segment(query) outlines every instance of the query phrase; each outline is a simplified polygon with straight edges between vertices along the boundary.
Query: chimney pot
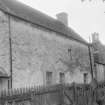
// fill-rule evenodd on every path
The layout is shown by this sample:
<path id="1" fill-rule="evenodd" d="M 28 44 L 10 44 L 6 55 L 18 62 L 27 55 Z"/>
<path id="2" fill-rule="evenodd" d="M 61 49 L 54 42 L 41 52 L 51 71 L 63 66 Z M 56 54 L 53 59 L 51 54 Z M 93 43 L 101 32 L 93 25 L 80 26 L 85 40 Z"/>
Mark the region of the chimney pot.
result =
<path id="1" fill-rule="evenodd" d="M 92 34 L 92 42 L 94 43 L 99 41 L 99 33 L 95 32 Z"/>
<path id="2" fill-rule="evenodd" d="M 62 12 L 57 14 L 56 15 L 57 19 L 65 25 L 68 26 L 68 14 L 64 12 Z"/>

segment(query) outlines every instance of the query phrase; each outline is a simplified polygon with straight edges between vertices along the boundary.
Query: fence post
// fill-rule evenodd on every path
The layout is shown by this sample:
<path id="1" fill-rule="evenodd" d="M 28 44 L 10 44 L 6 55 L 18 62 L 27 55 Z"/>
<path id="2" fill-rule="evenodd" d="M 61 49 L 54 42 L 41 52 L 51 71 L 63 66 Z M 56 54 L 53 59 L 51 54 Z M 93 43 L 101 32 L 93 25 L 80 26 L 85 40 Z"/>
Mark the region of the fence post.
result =
<path id="1" fill-rule="evenodd" d="M 64 85 L 62 84 L 60 84 L 60 105 L 64 105 Z"/>
<path id="2" fill-rule="evenodd" d="M 76 103 L 76 86 L 74 81 L 73 83 L 73 104 L 75 105 Z"/>

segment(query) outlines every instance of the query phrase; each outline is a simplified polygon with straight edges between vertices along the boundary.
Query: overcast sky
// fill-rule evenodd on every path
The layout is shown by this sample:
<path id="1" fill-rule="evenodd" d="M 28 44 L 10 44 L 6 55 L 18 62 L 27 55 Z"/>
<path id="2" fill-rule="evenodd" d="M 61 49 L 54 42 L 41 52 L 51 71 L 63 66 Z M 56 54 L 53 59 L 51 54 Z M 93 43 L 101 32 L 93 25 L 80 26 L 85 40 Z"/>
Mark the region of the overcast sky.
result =
<path id="1" fill-rule="evenodd" d="M 81 2 L 81 0 L 18 0 L 20 1 L 27 4 L 28 5 L 32 7 L 45 13 L 50 16 L 55 18 L 55 16 L 57 13 L 64 12 L 68 13 L 69 17 L 69 26 L 78 33 L 84 38 L 88 41 L 89 40 L 89 36 L 91 36 L 91 33 L 97 32 L 99 33 L 99 37 L 102 43 L 105 44 L 105 12 L 104 14 L 105 10 L 105 1 L 104 3 L 100 0 L 94 0 L 91 2 L 90 2 L 87 0 L 84 1 L 86 2 Z"/>

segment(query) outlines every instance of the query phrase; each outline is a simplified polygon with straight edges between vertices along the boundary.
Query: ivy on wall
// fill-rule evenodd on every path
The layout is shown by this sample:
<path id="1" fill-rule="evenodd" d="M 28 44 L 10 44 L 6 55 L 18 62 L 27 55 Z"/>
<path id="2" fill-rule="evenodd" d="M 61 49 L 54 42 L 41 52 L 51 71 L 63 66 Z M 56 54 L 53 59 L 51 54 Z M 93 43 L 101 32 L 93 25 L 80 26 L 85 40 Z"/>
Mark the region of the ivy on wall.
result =
<path id="1" fill-rule="evenodd" d="M 68 71 L 71 73 L 75 73 L 73 72 L 77 69 L 75 68 L 79 68 L 80 71 L 86 71 L 84 70 L 89 71 L 90 69 L 89 57 L 88 50 L 84 49 L 85 48 L 79 47 L 77 45 L 77 47 L 71 50 L 71 54 L 70 55 L 72 56 L 72 60 L 70 56 L 68 60 L 66 59 L 61 59 L 63 58 L 59 59 L 63 62 L 63 64 L 67 66 L 69 68 L 65 71 L 69 72 Z"/>

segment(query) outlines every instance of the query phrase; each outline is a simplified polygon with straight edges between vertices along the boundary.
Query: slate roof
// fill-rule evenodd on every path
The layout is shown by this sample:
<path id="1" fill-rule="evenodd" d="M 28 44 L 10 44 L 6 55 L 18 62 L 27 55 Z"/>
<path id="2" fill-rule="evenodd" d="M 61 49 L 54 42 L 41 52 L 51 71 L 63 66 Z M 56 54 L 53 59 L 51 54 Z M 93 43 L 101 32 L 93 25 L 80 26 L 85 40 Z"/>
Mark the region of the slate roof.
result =
<path id="1" fill-rule="evenodd" d="M 5 70 L 1 67 L 0 68 L 0 78 L 9 78 L 9 77 Z"/>
<path id="2" fill-rule="evenodd" d="M 66 26 L 62 23 L 56 19 L 49 17 L 51 16 L 46 15 L 43 13 L 24 4 L 19 2 L 20 1 L 12 0 L 0 0 L 0 9 L 4 11 L 4 12 L 16 17 L 17 17 L 32 23 L 35 24 L 40 25 L 40 26 L 56 32 L 60 33 L 60 35 L 65 36 L 72 39 L 76 40 L 82 43 L 87 45 L 87 42 L 75 32 L 70 28 Z"/>
<path id="3" fill-rule="evenodd" d="M 0 71 L 0 78 L 9 78 L 9 76 L 8 75 L 3 73 L 3 72 Z"/>

